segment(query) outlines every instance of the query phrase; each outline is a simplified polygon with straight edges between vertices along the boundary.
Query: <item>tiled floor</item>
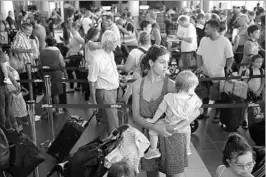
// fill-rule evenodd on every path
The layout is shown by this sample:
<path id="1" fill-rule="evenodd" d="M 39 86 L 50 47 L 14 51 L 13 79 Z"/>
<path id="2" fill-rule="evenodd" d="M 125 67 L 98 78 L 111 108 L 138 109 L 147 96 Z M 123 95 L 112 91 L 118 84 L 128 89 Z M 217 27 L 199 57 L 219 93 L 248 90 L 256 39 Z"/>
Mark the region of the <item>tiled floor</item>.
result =
<path id="1" fill-rule="evenodd" d="M 192 154 L 189 158 L 189 167 L 185 171 L 185 177 L 208 177 L 212 176 L 214 177 L 216 169 L 221 163 L 222 156 L 221 154 L 224 143 L 229 133 L 225 132 L 222 132 L 218 125 L 219 124 L 212 123 L 211 119 L 205 120 L 199 120 L 199 129 L 192 135 L 191 139 L 192 145 Z M 72 149 L 72 153 L 76 151 L 78 147 L 90 141 L 104 130 L 104 126 L 96 126 L 96 121 L 93 119 L 75 147 Z M 79 109 L 68 109 L 68 112 L 55 118 L 54 117 L 55 127 L 55 131 L 58 132 L 59 131 L 69 115 L 76 114 L 82 116 L 87 120 L 91 114 L 89 110 Z M 47 120 L 41 120 L 36 123 L 37 135 L 37 139 L 39 143 L 51 138 L 51 133 L 48 125 Z M 40 165 L 39 169 L 40 173 L 40 177 L 45 177 L 47 173 L 52 167 L 55 163 L 53 158 L 46 154 L 44 149 L 42 149 L 44 155 L 46 159 L 46 161 Z M 74 104 L 83 104 L 85 103 L 82 98 L 82 95 L 78 92 L 68 94 L 68 102 Z M 240 129 L 241 134 L 243 134 L 248 139 L 251 144 L 253 143 L 250 139 L 248 133 Z M 144 177 L 146 176 L 144 172 L 141 172 L 139 177 Z M 24 132 L 28 133 L 27 127 Z M 36 111 L 41 113 L 41 110 Z M 53 175 L 55 177 L 58 175 Z M 162 177 L 165 175 L 160 175 Z"/>

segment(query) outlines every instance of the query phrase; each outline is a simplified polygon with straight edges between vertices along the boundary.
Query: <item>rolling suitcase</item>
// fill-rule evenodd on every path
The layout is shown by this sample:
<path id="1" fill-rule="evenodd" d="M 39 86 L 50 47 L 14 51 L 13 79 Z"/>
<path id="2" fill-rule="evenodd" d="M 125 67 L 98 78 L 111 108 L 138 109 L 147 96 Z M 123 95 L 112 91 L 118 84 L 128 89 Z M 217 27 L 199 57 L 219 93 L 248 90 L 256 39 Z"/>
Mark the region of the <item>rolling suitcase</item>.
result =
<path id="1" fill-rule="evenodd" d="M 87 122 L 82 118 L 76 115 L 72 115 L 66 122 L 54 141 L 52 143 L 50 147 L 48 148 L 47 153 L 54 157 L 55 158 L 60 162 L 67 158 L 68 157 L 71 150 L 79 139 L 80 137 L 91 120 L 95 115 L 94 113 Z"/>
<path id="2" fill-rule="evenodd" d="M 239 127 L 241 121 L 243 116 L 243 112 L 244 112 L 243 108 L 221 108 L 220 111 L 220 122 L 224 125 L 226 126 L 226 130 L 232 132 L 236 132 Z M 228 104 L 243 103 L 243 102 L 241 98 L 231 94 L 229 94 L 222 92 L 221 94 L 221 98 L 220 103 L 223 104 Z"/>

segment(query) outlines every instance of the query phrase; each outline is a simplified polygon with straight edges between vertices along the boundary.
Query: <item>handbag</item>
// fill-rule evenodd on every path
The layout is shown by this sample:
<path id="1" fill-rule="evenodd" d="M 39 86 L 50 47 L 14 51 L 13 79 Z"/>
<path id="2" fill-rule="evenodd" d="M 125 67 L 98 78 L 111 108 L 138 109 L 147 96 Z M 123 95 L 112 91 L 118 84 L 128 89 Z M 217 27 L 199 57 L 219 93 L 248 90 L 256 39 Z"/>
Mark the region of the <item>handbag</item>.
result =
<path id="1" fill-rule="evenodd" d="M 25 117 L 28 115 L 26 104 L 26 103 L 22 95 L 22 92 L 17 93 L 15 92 L 11 92 L 9 96 L 9 109 L 13 111 L 10 111 L 10 114 L 14 117 L 18 118 Z"/>
<path id="2" fill-rule="evenodd" d="M 10 167 L 5 170 L 6 171 L 10 174 L 15 177 L 26 177 L 30 175 L 38 165 L 42 163 L 45 159 L 40 154 L 40 152 L 36 146 L 30 139 L 28 136 L 22 133 L 15 130 L 5 130 L 0 124 L 0 126 L 4 132 L 10 145 L 10 161 L 9 166 Z"/>
<path id="3" fill-rule="evenodd" d="M 220 92 L 230 93 L 241 98 L 246 99 L 247 97 L 248 88 L 248 84 L 247 83 L 243 81 L 231 80 L 224 80 L 220 81 Z"/>

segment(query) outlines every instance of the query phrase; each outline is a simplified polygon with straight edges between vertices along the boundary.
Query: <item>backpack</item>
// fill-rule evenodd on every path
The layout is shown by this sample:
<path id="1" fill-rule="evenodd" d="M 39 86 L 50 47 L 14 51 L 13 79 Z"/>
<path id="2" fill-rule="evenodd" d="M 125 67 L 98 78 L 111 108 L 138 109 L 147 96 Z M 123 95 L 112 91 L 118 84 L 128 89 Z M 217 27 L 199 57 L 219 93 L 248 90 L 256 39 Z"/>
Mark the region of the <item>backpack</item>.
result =
<path id="1" fill-rule="evenodd" d="M 10 153 L 9 144 L 5 134 L 3 130 L 0 127 L 0 169 L 7 169 L 9 167 Z"/>
<path id="2" fill-rule="evenodd" d="M 249 74 L 250 77 L 253 76 L 253 70 L 251 66 L 249 68 L 250 73 Z M 261 68 L 259 68 L 261 76 L 262 74 L 263 76 L 263 69 Z M 244 70 L 241 75 L 241 76 L 245 76 L 246 72 L 246 70 Z M 247 82 L 248 83 L 252 78 L 249 78 Z"/>

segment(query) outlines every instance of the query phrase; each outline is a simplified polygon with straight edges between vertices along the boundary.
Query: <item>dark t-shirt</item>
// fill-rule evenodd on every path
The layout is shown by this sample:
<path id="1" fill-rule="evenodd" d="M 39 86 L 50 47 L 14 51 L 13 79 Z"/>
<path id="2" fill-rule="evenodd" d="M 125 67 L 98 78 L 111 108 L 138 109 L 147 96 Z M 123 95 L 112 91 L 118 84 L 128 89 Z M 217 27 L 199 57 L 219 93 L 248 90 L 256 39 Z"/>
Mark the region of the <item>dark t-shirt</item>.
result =
<path id="1" fill-rule="evenodd" d="M 205 28 L 202 29 L 198 27 L 196 27 L 197 38 L 198 46 L 199 46 L 201 40 L 205 35 Z"/>
<path id="2" fill-rule="evenodd" d="M 15 23 L 14 19 L 9 16 L 6 18 L 7 24 L 8 22 L 10 29 L 13 24 L 15 27 Z"/>

